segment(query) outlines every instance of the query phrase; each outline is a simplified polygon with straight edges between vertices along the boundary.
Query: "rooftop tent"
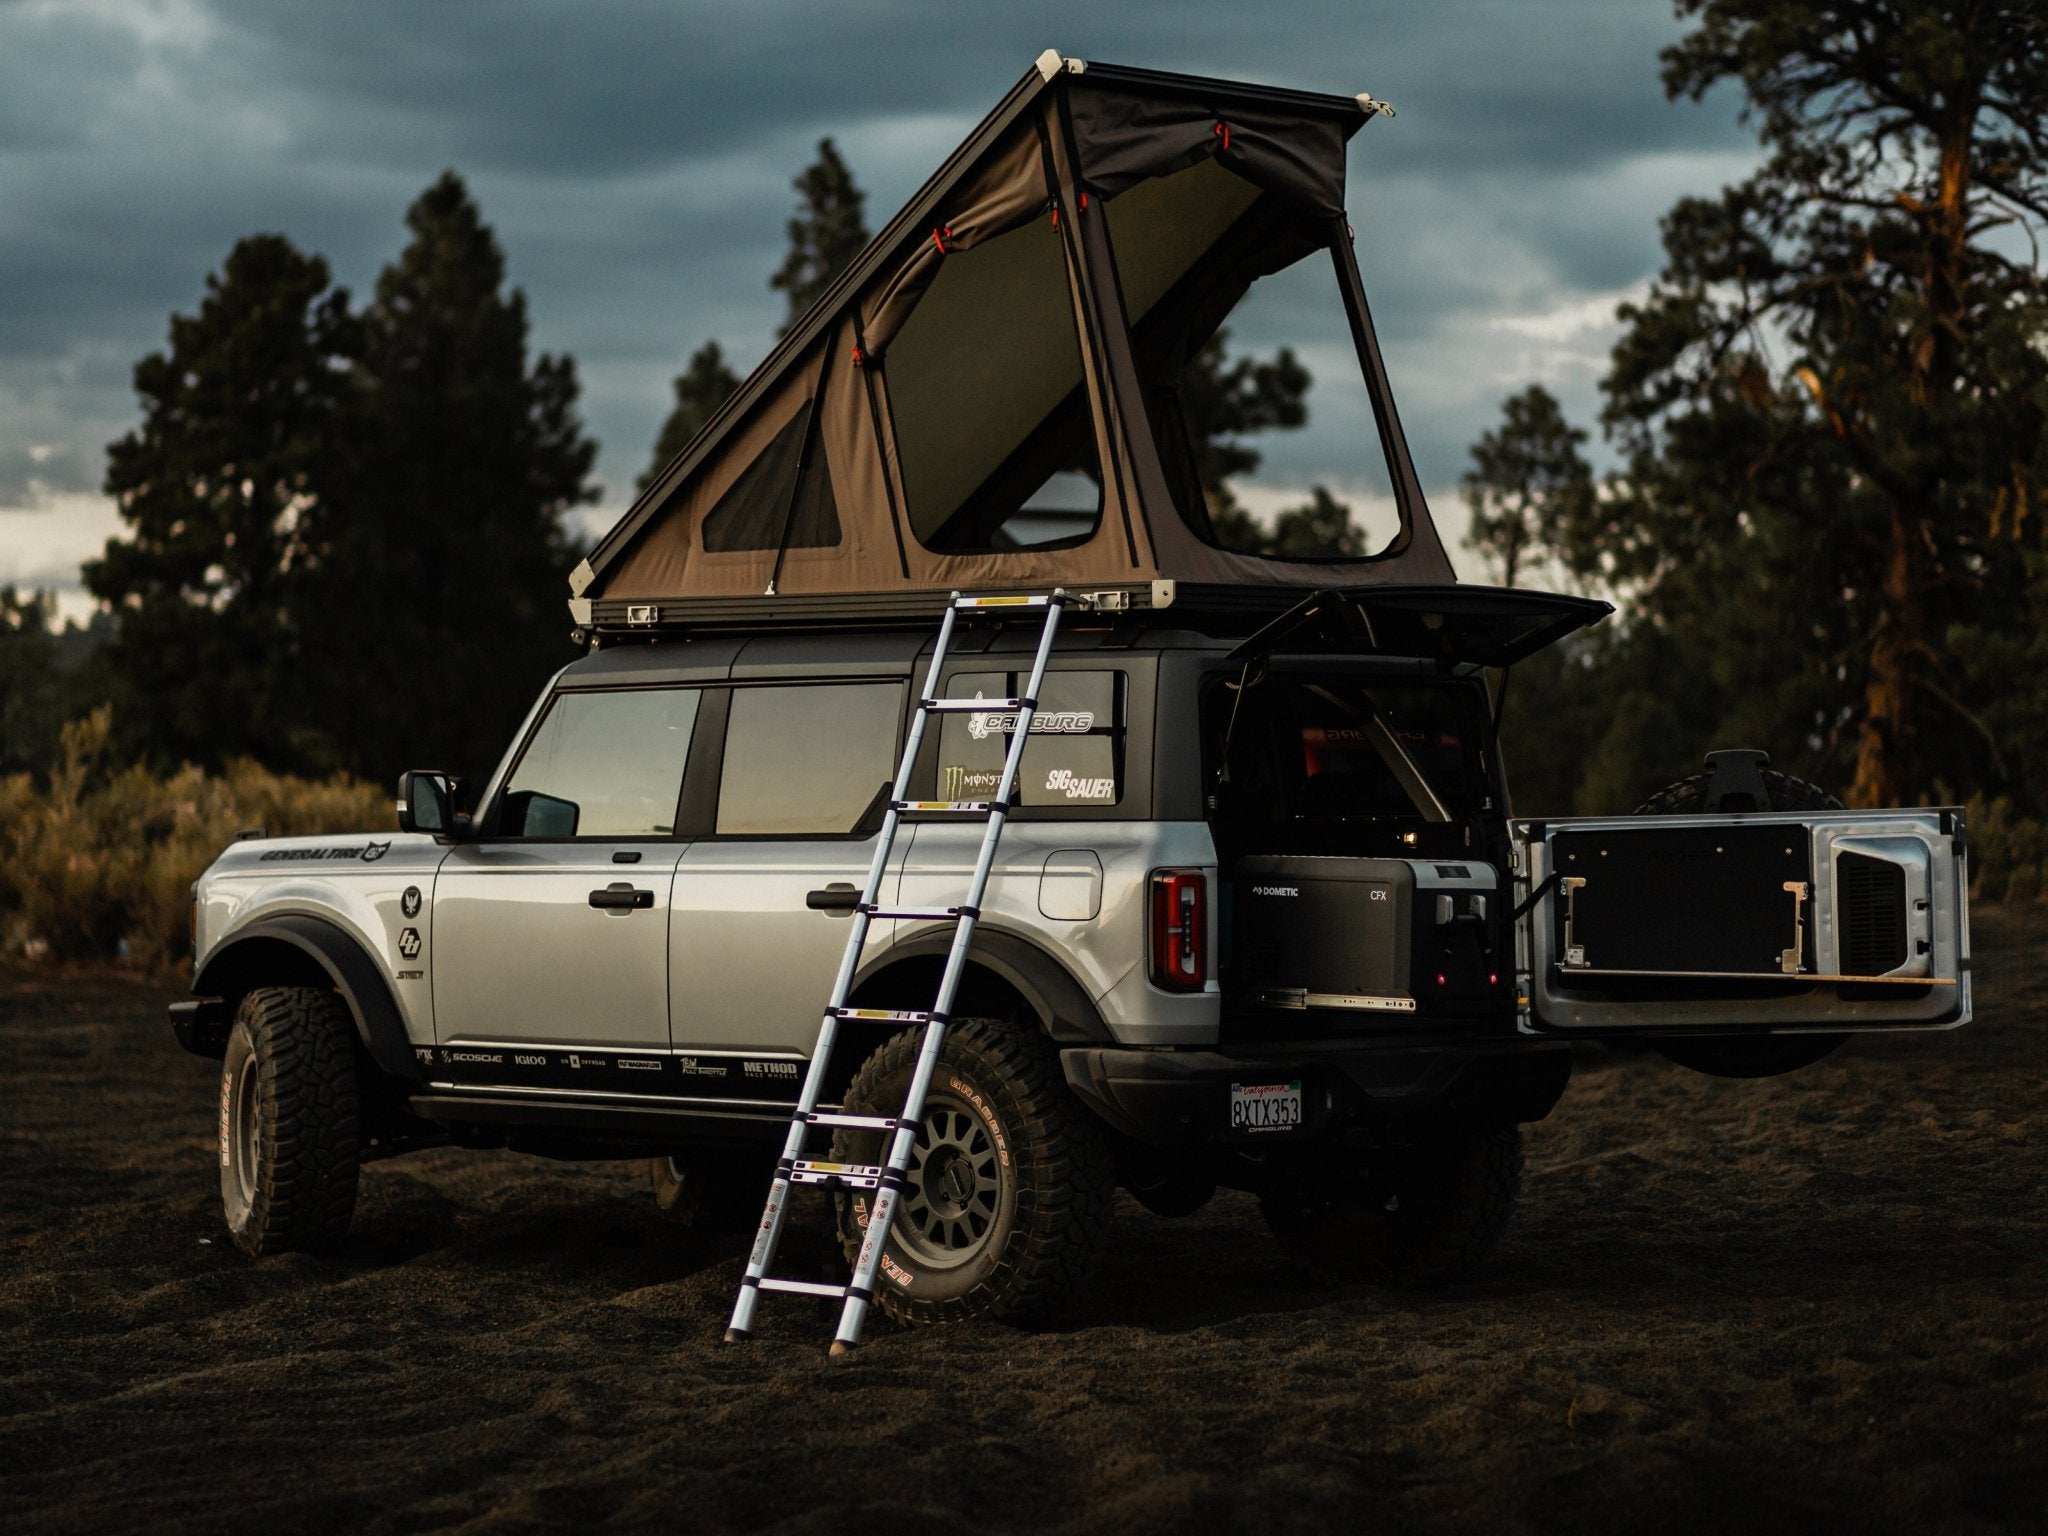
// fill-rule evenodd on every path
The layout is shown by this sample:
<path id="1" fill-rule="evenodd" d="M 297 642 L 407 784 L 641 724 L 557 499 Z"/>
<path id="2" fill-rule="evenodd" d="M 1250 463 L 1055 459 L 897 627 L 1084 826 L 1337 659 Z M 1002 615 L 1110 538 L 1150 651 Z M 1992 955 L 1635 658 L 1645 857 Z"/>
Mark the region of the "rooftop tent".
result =
<path id="1" fill-rule="evenodd" d="M 1312 588 L 1455 581 L 1409 461 L 1355 266 L 1342 201 L 1346 144 L 1379 103 L 1082 63 L 1047 53 L 984 121 L 601 542 L 572 578 L 572 611 L 595 627 L 733 616 L 910 612 L 951 590 L 1122 589 L 1139 602 L 1172 602 L 1175 593 L 1259 590 L 1283 608 Z M 1346 561 L 1278 561 L 1221 548 L 1206 504 L 1180 383 L 1183 370 L 1260 280 L 1287 269 L 1321 272 L 1330 303 L 1318 320 L 1371 400 L 1358 452 L 1383 463 L 1398 523 L 1375 555 Z"/>

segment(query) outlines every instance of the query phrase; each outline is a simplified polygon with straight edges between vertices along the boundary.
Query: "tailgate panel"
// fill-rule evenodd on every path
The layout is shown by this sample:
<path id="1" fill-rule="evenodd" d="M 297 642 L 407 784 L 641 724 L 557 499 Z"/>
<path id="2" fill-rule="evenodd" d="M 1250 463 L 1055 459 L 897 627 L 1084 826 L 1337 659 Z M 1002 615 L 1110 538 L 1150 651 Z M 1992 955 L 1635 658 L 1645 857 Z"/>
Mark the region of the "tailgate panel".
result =
<path id="1" fill-rule="evenodd" d="M 1537 1031 L 1745 1033 L 1766 1029 L 1925 1028 L 1959 1025 L 1969 1017 L 1966 856 L 1961 812 L 1937 809 L 1586 818 L 1516 825 L 1517 901 L 1529 907 L 1516 929 L 1517 965 L 1524 1026 Z"/>

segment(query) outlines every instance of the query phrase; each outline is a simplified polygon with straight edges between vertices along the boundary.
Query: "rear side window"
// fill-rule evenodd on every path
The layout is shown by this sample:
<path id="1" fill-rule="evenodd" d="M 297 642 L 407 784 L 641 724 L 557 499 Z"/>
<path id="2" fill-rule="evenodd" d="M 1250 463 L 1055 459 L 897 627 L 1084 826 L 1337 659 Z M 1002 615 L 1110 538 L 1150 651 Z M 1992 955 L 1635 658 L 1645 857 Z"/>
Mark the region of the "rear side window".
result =
<path id="1" fill-rule="evenodd" d="M 719 835 L 844 835 L 852 832 L 883 786 L 892 781 L 896 765 L 903 686 L 897 682 L 736 688 L 731 699 L 715 829 Z"/>
<path id="2" fill-rule="evenodd" d="M 555 699 L 513 773 L 501 805 L 499 832 L 510 837 L 544 838 L 672 836 L 683 775 L 700 698 L 695 688 L 563 693 Z"/>
<path id="3" fill-rule="evenodd" d="M 1124 763 L 1124 676 L 1111 671 L 1062 671 L 1047 674 L 1018 773 L 1019 803 L 1023 806 L 1113 806 L 1122 798 Z M 945 799 L 985 799 L 993 796 L 1015 729 L 1015 716 L 1009 711 L 942 715 L 937 793 Z M 956 674 L 946 689 L 952 697 L 997 699 L 1016 696 L 1029 678 L 1023 671 Z"/>

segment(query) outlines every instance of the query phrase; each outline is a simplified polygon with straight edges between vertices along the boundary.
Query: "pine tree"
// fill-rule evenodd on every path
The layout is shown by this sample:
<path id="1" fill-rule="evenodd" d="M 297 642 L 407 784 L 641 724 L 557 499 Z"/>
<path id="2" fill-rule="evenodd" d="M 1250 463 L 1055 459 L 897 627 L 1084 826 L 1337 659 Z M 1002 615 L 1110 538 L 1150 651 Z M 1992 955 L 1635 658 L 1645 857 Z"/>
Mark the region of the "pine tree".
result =
<path id="1" fill-rule="evenodd" d="M 1762 722 L 1843 766 L 1855 804 L 1906 803 L 2001 777 L 2001 755 L 1983 710 L 2010 681 L 1973 675 L 1958 661 L 1957 635 L 1977 628 L 2032 628 L 2023 552 L 2036 540 L 2048 404 L 2048 290 L 2036 249 L 2048 212 L 2048 19 L 2034 0 L 1814 0 L 1680 0 L 1697 29 L 1663 56 L 1667 92 L 1697 98 L 1725 82 L 1741 86 L 1767 155 L 1756 175 L 1716 197 L 1684 200 L 1664 220 L 1665 268 L 1645 301 L 1629 308 L 1608 381 L 1607 424 L 1627 456 L 1626 477 L 1582 534 L 1636 590 L 1644 616 L 1684 642 L 1694 662 L 1684 686 L 1714 690 L 1737 729 Z"/>
<path id="2" fill-rule="evenodd" d="M 1567 422 L 1556 398 L 1538 384 L 1506 400 L 1500 426 L 1483 434 L 1470 450 L 1472 466 L 1461 479 L 1461 492 L 1472 514 L 1466 545 L 1478 551 L 1498 575 L 1500 586 L 1514 587 L 1530 561 L 1549 555 L 1565 555 L 1579 576 L 1598 575 L 1598 546 L 1581 534 L 1592 514 L 1595 497 L 1593 474 L 1581 451 L 1588 434 Z"/>
<path id="3" fill-rule="evenodd" d="M 573 556 L 562 515 L 597 494 L 586 480 L 596 452 L 574 411 L 578 388 L 573 360 L 543 354 L 528 367 L 526 304 L 519 290 L 506 291 L 504 254 L 460 178 L 451 170 L 426 190 L 406 213 L 413 240 L 381 274 L 363 320 L 362 356 L 351 403 L 352 454 L 338 495 L 348 519 L 321 574 L 321 614 L 325 705 L 349 767 L 380 778 L 406 767 L 480 768 L 494 760 L 550 669 L 569 658 L 563 591 Z"/>
<path id="4" fill-rule="evenodd" d="M 197 314 L 172 316 L 169 351 L 144 357 L 134 372 L 143 425 L 111 446 L 105 488 L 130 528 L 84 569 L 88 590 L 114 608 L 119 632 L 108 660 L 118 726 L 130 745 L 160 759 L 215 763 L 245 753 L 286 768 L 326 766 L 329 749 L 304 687 L 310 576 L 330 535 L 328 498 L 349 372 L 361 340 L 345 293 L 331 288 L 327 265 L 276 235 L 239 241 L 208 285 Z"/>
<path id="5" fill-rule="evenodd" d="M 817 160 L 792 182 L 801 199 L 798 210 L 786 226 L 790 248 L 781 267 L 770 280 L 770 287 L 786 295 L 789 309 L 779 334 L 787 334 L 865 247 L 871 237 L 863 219 L 866 194 L 858 187 L 830 136 L 819 141 Z"/>
<path id="6" fill-rule="evenodd" d="M 673 380 L 675 403 L 661 430 L 649 465 L 636 485 L 643 492 L 684 449 L 738 387 L 740 380 L 728 365 L 718 341 L 707 341 L 691 358 L 687 369 Z"/>

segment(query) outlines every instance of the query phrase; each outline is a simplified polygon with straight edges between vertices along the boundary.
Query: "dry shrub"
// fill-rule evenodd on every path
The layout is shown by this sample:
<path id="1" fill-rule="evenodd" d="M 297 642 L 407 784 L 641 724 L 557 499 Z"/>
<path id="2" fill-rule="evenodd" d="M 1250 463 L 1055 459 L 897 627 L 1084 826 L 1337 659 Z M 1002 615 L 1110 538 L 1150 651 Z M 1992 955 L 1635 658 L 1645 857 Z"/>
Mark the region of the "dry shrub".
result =
<path id="1" fill-rule="evenodd" d="M 0 914 L 7 955 L 60 962 L 121 957 L 150 969 L 167 969 L 183 963 L 189 948 L 190 885 L 238 831 L 260 827 L 273 836 L 322 834 L 389 826 L 392 815 L 388 794 L 346 778 L 312 781 L 273 774 L 246 760 L 213 777 L 189 766 L 163 778 L 138 765 L 115 770 L 106 763 L 111 712 L 104 707 L 64 728 L 58 761 L 41 791 L 24 775 L 0 780 Z"/>

